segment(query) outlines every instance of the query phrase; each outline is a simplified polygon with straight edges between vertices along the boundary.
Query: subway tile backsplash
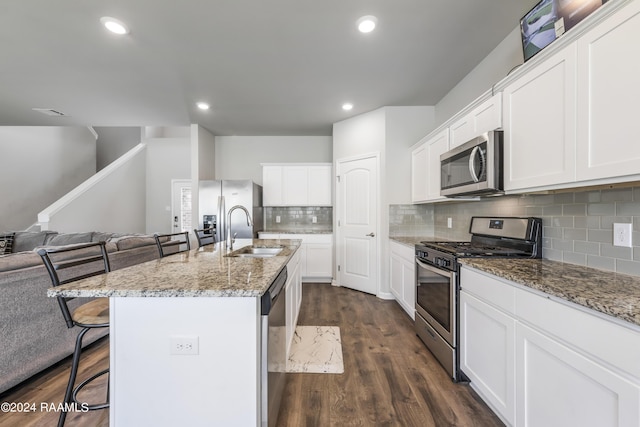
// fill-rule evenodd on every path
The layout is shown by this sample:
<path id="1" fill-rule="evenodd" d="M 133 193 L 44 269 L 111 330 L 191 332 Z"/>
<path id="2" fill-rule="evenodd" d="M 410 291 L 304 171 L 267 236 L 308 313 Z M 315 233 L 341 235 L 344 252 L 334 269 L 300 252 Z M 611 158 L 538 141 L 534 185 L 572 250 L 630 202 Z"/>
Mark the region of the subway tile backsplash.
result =
<path id="1" fill-rule="evenodd" d="M 389 237 L 418 236 L 430 236 L 434 234 L 434 209 L 433 205 L 391 205 L 389 211 Z"/>
<path id="2" fill-rule="evenodd" d="M 333 227 L 332 218 L 332 207 L 264 207 L 264 229 L 267 231 L 297 231 L 301 232 L 308 231 L 332 231 Z M 277 217 L 280 217 L 280 223 L 277 222 Z M 315 216 L 316 222 L 312 222 Z"/>
<path id="3" fill-rule="evenodd" d="M 469 224 L 471 216 L 534 216 L 541 217 L 543 221 L 543 258 L 639 276 L 640 276 L 640 187 L 634 187 L 596 190 L 589 190 L 551 194 L 508 196 L 482 199 L 478 201 L 454 202 L 437 203 L 429 206 L 433 209 L 433 235 L 437 238 L 466 241 L 470 239 Z M 633 223 L 632 248 L 613 246 L 613 223 Z M 452 218 L 453 225 L 451 229 L 447 228 L 447 218 Z M 390 210 L 390 218 L 397 209 L 393 206 Z M 391 231 L 397 226 L 390 223 L 390 235 L 394 235 Z M 428 229 L 429 225 L 423 225 Z"/>

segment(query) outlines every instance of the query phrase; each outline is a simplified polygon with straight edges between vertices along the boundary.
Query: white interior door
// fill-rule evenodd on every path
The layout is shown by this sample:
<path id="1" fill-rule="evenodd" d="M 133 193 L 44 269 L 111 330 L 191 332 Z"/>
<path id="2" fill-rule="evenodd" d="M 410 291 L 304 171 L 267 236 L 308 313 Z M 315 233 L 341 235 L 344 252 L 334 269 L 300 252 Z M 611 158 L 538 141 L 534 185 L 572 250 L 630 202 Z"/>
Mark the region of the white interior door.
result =
<path id="1" fill-rule="evenodd" d="M 377 208 L 378 202 L 378 157 L 376 155 L 352 160 L 337 160 L 337 167 L 338 180 L 336 184 L 337 230 L 337 248 L 336 246 L 339 284 L 353 289 L 377 295 L 379 274 L 378 249 L 379 245 Z"/>
<path id="2" fill-rule="evenodd" d="M 193 230 L 192 223 L 192 193 L 191 180 L 172 180 L 172 200 L 171 223 L 171 233 L 175 233 Z"/>

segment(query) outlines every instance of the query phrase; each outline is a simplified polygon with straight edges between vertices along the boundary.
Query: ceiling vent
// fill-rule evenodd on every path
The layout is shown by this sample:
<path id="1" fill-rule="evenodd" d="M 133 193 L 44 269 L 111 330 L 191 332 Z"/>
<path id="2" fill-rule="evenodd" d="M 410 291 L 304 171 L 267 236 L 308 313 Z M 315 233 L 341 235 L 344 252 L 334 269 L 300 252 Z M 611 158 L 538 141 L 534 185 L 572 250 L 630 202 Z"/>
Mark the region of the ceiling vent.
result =
<path id="1" fill-rule="evenodd" d="M 36 111 L 49 116 L 57 116 L 55 117 L 67 116 L 66 114 L 57 110 L 48 108 L 33 108 L 32 110 Z"/>

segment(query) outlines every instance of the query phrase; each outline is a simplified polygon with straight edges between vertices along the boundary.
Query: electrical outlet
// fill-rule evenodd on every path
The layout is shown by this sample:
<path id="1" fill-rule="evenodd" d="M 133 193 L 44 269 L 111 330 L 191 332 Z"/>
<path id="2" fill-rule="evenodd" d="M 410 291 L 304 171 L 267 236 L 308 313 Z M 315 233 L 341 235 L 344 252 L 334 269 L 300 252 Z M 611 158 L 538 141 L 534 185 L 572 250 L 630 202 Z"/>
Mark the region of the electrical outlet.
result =
<path id="1" fill-rule="evenodd" d="M 614 246 L 632 247 L 632 223 L 614 223 L 614 229 L 613 242 Z"/>
<path id="2" fill-rule="evenodd" d="M 452 218 L 448 217 L 450 218 L 447 218 L 447 228 L 452 228 Z"/>
<path id="3" fill-rule="evenodd" d="M 170 355 L 199 355 L 199 336 L 170 336 Z"/>
<path id="4" fill-rule="evenodd" d="M 312 216 L 312 223 L 317 223 L 317 218 L 316 216 Z"/>
<path id="5" fill-rule="evenodd" d="M 276 223 L 280 223 L 281 222 L 281 218 L 280 216 L 276 216 Z"/>

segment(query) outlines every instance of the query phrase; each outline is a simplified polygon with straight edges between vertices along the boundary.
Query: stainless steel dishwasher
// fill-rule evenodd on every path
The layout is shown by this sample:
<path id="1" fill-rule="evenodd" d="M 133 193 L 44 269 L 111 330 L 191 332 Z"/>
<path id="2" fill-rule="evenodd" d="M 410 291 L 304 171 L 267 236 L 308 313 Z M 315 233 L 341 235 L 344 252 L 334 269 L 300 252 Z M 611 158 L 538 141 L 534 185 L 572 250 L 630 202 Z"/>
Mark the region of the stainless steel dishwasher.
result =
<path id="1" fill-rule="evenodd" d="M 261 298 L 261 421 L 262 427 L 271 427 L 276 425 L 279 410 L 285 383 L 286 367 L 286 289 L 287 271 L 286 266 L 279 274 L 267 291 Z"/>

